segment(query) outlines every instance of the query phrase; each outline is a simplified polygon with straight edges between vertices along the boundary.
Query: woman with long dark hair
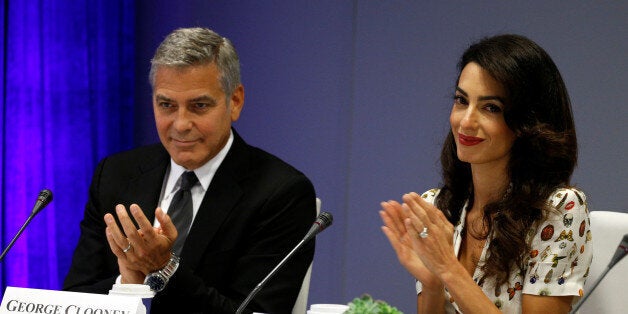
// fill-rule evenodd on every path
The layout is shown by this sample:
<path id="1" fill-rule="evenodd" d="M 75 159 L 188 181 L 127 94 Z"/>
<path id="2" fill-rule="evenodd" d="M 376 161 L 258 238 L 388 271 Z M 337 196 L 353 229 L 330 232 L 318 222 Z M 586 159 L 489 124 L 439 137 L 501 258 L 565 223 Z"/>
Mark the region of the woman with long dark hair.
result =
<path id="1" fill-rule="evenodd" d="M 417 279 L 418 313 L 488 313 L 501 311 L 508 313 L 567 313 L 573 303 L 584 293 L 583 287 L 592 257 L 587 204 L 585 194 L 569 184 L 577 159 L 577 142 L 570 102 L 564 82 L 555 64 L 546 52 L 534 42 L 520 35 L 500 35 L 484 39 L 470 46 L 461 57 L 450 118 L 451 129 L 446 138 L 441 155 L 443 183 L 440 188 L 430 190 L 421 195 L 410 193 L 403 195 L 401 204 L 395 201 L 383 202 L 380 214 L 385 225 L 382 229 L 395 250 L 402 265 Z"/>

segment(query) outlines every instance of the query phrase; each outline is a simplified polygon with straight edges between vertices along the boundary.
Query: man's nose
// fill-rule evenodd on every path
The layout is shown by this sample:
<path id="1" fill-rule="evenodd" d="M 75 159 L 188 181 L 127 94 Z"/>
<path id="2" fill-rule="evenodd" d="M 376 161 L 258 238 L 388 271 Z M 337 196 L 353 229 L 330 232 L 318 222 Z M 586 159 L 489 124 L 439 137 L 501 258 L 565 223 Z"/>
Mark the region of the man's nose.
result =
<path id="1" fill-rule="evenodd" d="M 175 119 L 173 125 L 176 130 L 180 132 L 183 131 L 189 130 L 191 128 L 192 124 L 190 113 L 187 109 L 183 107 L 179 107 L 178 111 L 176 112 Z"/>

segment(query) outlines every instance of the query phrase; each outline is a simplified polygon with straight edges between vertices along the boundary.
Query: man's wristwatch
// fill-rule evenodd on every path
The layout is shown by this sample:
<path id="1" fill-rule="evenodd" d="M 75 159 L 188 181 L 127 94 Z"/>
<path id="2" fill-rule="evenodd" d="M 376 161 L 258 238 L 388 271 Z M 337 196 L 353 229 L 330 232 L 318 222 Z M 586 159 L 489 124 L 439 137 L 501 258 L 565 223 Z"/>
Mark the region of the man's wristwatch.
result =
<path id="1" fill-rule="evenodd" d="M 148 274 L 145 279 L 144 284 L 149 286 L 151 290 L 155 292 L 159 292 L 163 290 L 170 279 L 177 269 L 179 265 L 179 258 L 173 253 L 171 253 L 171 257 L 165 267 L 155 272 Z"/>

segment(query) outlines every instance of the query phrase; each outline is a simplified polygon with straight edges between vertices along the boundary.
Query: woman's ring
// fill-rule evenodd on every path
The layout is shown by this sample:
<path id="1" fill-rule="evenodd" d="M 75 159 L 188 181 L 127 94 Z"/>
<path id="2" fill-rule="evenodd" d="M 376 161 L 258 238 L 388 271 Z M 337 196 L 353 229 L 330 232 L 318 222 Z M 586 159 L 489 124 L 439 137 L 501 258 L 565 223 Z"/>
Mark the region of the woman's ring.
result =
<path id="1" fill-rule="evenodd" d="M 128 245 L 124 250 L 123 248 L 123 253 L 126 253 L 131 250 L 132 246 L 131 247 L 131 243 L 130 240 Z"/>
<path id="2" fill-rule="evenodd" d="M 428 228 L 426 227 L 424 227 L 422 231 L 417 235 L 421 238 L 427 238 L 428 236 Z"/>

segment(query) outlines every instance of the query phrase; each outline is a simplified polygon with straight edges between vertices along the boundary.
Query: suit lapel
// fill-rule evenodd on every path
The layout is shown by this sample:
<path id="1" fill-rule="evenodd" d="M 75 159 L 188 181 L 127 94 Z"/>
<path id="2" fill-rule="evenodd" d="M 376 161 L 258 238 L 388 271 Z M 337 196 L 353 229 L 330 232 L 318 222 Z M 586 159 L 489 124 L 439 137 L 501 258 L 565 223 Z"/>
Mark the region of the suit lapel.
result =
<path id="1" fill-rule="evenodd" d="M 158 154 L 150 159 L 140 164 L 138 176 L 129 181 L 128 195 L 132 196 L 132 202 L 138 204 L 141 208 L 148 220 L 152 222 L 155 220 L 155 210 L 158 204 L 166 171 L 169 166 L 169 162 L 170 158 L 166 150 L 162 148 Z"/>

